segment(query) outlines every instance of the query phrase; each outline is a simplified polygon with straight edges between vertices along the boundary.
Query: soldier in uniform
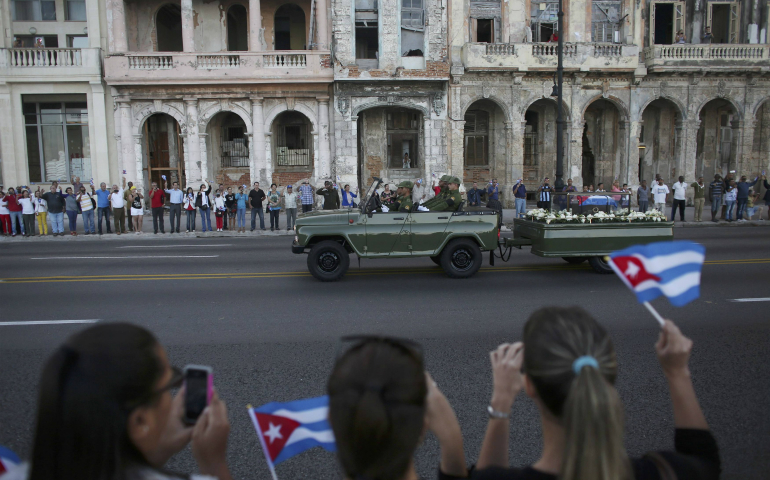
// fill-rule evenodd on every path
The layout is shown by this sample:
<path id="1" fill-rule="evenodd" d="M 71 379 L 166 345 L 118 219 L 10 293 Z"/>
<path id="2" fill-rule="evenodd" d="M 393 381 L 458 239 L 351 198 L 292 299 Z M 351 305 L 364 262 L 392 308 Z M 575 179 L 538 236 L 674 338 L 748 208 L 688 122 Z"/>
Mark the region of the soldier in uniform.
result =
<path id="1" fill-rule="evenodd" d="M 443 175 L 439 180 L 440 192 L 431 199 L 423 203 L 422 205 L 427 208 L 430 209 L 437 204 L 446 198 L 448 190 L 447 185 L 448 181 L 453 178 L 449 175 Z"/>
<path id="2" fill-rule="evenodd" d="M 459 188 L 461 182 L 458 177 L 450 177 L 448 184 L 448 190 L 447 195 L 433 205 L 429 207 L 430 211 L 435 212 L 449 211 L 453 212 L 457 210 L 462 202 L 462 197 L 460 193 Z"/>
<path id="3" fill-rule="evenodd" d="M 398 185 L 396 193 L 397 193 L 397 198 L 391 206 L 386 208 L 391 212 L 402 212 L 407 213 L 412 211 L 414 205 L 411 196 L 413 187 L 413 183 L 410 181 L 403 181 Z M 380 211 L 384 211 L 381 208 Z"/>

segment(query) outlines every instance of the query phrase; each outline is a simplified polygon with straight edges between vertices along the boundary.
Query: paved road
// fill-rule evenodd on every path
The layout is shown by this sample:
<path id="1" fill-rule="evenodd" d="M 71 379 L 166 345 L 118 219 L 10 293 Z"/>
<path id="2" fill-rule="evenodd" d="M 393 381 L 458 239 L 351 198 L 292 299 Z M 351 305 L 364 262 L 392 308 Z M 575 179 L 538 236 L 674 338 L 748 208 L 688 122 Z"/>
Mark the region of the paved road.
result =
<path id="1" fill-rule="evenodd" d="M 268 478 L 268 471 L 244 406 L 322 395 L 340 334 L 379 333 L 411 337 L 423 343 L 428 368 L 458 412 L 465 436 L 468 459 L 478 458 L 491 387 L 487 352 L 500 342 L 517 340 L 528 314 L 543 305 L 583 305 L 611 330 L 620 361 L 618 389 L 627 409 L 627 448 L 632 455 L 673 446 L 673 427 L 667 392 L 651 347 L 657 338 L 656 323 L 633 299 L 619 280 L 556 260 L 543 259 L 517 249 L 508 264 L 484 268 L 476 277 L 463 281 L 449 280 L 428 259 L 351 262 L 351 271 L 341 283 L 321 284 L 307 274 L 304 257 L 289 253 L 290 236 L 149 241 L 5 243 L 0 251 L 0 324 L 13 321 L 94 319 L 131 321 L 151 328 L 168 348 L 173 364 L 199 363 L 213 365 L 218 391 L 229 404 L 232 429 L 229 458 L 236 478 Z M 768 228 L 728 229 L 678 229 L 675 236 L 701 242 L 708 248 L 701 298 L 683 309 L 674 309 L 662 301 L 655 302 L 661 312 L 675 320 L 695 341 L 692 369 L 699 397 L 722 449 L 725 478 L 761 479 L 770 467 L 770 382 L 768 302 L 735 303 L 730 299 L 768 297 Z M 37 380 L 44 358 L 58 344 L 82 325 L 0 326 L 0 443 L 28 458 L 33 427 Z M 511 442 L 511 464 L 522 465 L 538 459 L 541 438 L 534 403 L 521 397 L 515 405 Z M 277 467 L 280 479 L 340 478 L 333 455 L 315 449 Z M 429 435 L 417 458 L 418 471 L 428 478 L 437 464 L 437 444 Z M 184 471 L 194 469 L 189 449 L 176 457 L 169 466 Z"/>

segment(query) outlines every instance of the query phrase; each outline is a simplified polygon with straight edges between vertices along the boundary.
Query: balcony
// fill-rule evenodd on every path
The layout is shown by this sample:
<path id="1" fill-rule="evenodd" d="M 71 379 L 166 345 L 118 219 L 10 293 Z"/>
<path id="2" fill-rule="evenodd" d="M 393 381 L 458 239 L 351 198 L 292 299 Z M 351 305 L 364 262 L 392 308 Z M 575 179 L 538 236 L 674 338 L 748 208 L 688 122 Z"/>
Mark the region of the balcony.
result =
<path id="1" fill-rule="evenodd" d="M 100 50 L 95 48 L 4 48 L 0 50 L 0 78 L 8 82 L 49 82 L 56 81 L 61 82 L 88 81 L 94 77 L 101 77 Z"/>
<path id="2" fill-rule="evenodd" d="M 770 72 L 770 45 L 758 44 L 677 44 L 675 45 L 655 45 L 644 49 L 644 62 L 648 72 L 683 71 L 702 72 L 706 70 L 713 71 L 717 70 L 751 72 Z"/>
<path id="3" fill-rule="evenodd" d="M 290 81 L 300 81 L 304 83 L 327 83 L 333 81 L 333 72 L 330 66 L 330 51 L 263 51 L 261 52 L 233 52 L 219 53 L 133 52 L 121 55 L 112 55 L 105 58 L 105 75 L 107 83 L 111 85 L 133 85 L 231 83 L 270 83 Z"/>
<path id="4" fill-rule="evenodd" d="M 502 44 L 468 43 L 463 46 L 462 57 L 465 69 L 469 71 L 488 71 L 492 70 L 513 71 L 554 71 L 557 66 L 558 44 L 551 43 Z M 563 60 L 565 71 L 584 71 L 599 70 L 605 72 L 632 72 L 638 67 L 638 46 L 632 45 L 589 43 L 565 43 Z"/>

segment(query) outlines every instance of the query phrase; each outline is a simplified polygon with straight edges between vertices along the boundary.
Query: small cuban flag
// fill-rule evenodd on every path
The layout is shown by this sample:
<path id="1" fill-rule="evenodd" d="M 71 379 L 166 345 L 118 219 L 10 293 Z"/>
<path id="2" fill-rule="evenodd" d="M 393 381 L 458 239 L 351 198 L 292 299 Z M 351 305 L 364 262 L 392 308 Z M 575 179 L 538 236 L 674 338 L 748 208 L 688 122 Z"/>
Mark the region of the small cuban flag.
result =
<path id="1" fill-rule="evenodd" d="M 700 293 L 701 268 L 705 259 L 705 248 L 701 245 L 687 241 L 674 241 L 670 242 L 660 242 L 631 247 L 611 254 L 609 263 L 615 272 L 636 295 L 639 302 L 645 304 L 664 294 L 674 306 L 681 307 L 698 298 Z"/>
<path id="2" fill-rule="evenodd" d="M 19 466 L 21 462 L 18 456 L 12 451 L 0 445 L 0 476 L 7 472 Z"/>
<path id="3" fill-rule="evenodd" d="M 331 427 L 327 419 L 329 400 L 328 396 L 312 398 L 283 403 L 273 402 L 256 408 L 248 407 L 251 418 L 257 433 L 273 478 L 277 480 L 274 467 L 285 460 L 314 447 L 319 446 L 331 452 L 336 451 L 335 441 Z"/>

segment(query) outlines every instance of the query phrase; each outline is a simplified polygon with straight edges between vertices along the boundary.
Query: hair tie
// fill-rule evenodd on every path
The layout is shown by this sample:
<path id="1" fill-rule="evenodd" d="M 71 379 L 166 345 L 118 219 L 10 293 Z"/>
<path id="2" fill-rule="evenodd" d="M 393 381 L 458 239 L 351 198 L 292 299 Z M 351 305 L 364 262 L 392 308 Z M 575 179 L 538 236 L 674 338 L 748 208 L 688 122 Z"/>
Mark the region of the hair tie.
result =
<path id="1" fill-rule="evenodd" d="M 572 367 L 575 375 L 579 375 L 583 367 L 589 366 L 598 369 L 599 367 L 598 361 L 592 356 L 581 356 L 574 360 Z"/>

